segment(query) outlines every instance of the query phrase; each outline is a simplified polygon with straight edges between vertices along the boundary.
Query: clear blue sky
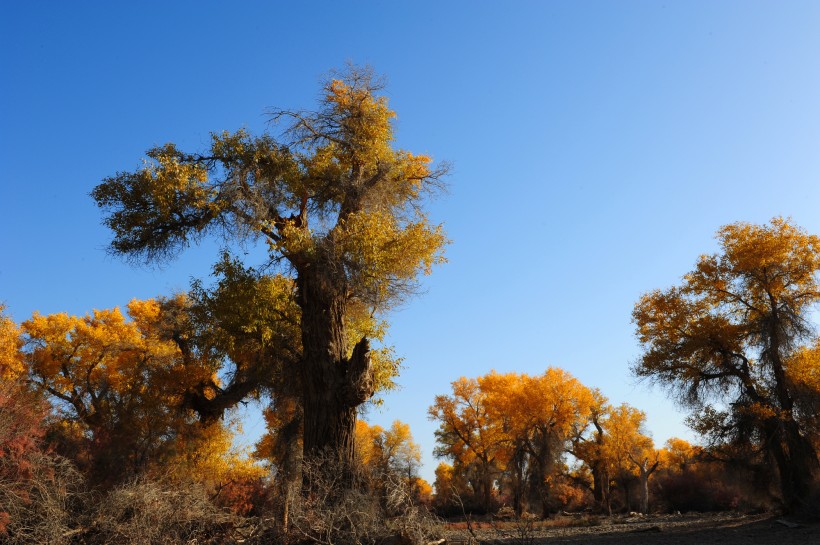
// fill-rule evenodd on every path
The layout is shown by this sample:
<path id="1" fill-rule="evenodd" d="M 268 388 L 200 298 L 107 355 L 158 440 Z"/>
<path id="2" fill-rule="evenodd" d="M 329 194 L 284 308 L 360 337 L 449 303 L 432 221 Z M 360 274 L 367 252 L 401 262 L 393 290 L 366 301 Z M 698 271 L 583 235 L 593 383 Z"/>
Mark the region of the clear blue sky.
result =
<path id="1" fill-rule="evenodd" d="M 172 140 L 186 150 L 203 147 L 211 130 L 264 130 L 266 107 L 310 108 L 315 105 L 321 76 L 348 61 L 371 64 L 388 78 L 390 103 L 397 112 L 399 146 L 453 163 L 450 192 L 431 206 L 433 218 L 444 223 L 452 240 L 447 263 L 425 281 L 425 293 L 392 316 L 391 342 L 406 360 L 399 391 L 386 397 L 384 409 L 371 411 L 367 419 L 386 426 L 395 418 L 408 422 L 425 453 L 424 476 L 433 478 L 433 424 L 426 419 L 427 406 L 459 376 L 478 376 L 492 370 L 540 373 L 548 366 L 561 366 L 617 403 L 626 401 L 648 413 L 649 428 L 659 445 L 672 435 L 693 438 L 662 391 L 635 382 L 627 368 L 639 353 L 630 321 L 632 306 L 642 292 L 676 283 L 702 253 L 715 251 L 714 231 L 733 221 L 764 222 L 777 215 L 789 216 L 811 232 L 820 233 L 820 4 L 814 2 L 579 2 L 284 2 L 3 2 L 0 16 L 0 296 L 15 319 L 24 320 L 34 311 L 82 313 L 187 288 L 190 278 L 206 276 L 215 257 L 214 245 L 192 250 L 161 270 L 132 267 L 104 252 L 110 237 L 87 193 L 107 175 L 137 167 L 145 149 Z M 260 418 L 250 415 L 248 428 L 252 434 Z"/>

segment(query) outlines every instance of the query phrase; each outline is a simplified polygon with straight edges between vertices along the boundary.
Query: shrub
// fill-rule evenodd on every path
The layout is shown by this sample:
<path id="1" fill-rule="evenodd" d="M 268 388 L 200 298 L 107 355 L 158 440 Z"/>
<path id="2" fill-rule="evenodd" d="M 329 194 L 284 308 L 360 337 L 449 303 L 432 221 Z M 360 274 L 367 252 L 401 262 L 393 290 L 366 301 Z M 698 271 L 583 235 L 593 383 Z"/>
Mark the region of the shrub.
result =
<path id="1" fill-rule="evenodd" d="M 40 398 L 19 382 L 11 380 L 0 381 L 0 542 L 11 544 L 34 544 L 47 543 L 57 545 L 66 542 L 77 505 L 82 478 L 69 461 L 44 450 L 42 442 L 47 408 Z"/>
<path id="2" fill-rule="evenodd" d="M 103 545 L 115 543 L 125 545 L 169 545 L 183 543 L 222 543 L 229 541 L 235 519 L 210 502 L 203 487 L 195 483 L 167 485 L 160 481 L 139 478 L 111 490 L 96 507 L 86 539 L 88 544 Z"/>
<path id="3" fill-rule="evenodd" d="M 692 472 L 677 473 L 657 479 L 656 488 L 660 500 L 669 510 L 682 512 L 693 511 L 703 512 L 732 510 L 738 507 L 743 494 L 738 487 L 722 481 L 704 479 L 702 475 Z"/>
<path id="4" fill-rule="evenodd" d="M 220 486 L 213 500 L 216 505 L 226 509 L 239 516 L 259 516 L 263 506 L 267 501 L 268 490 L 263 479 L 257 478 L 236 478 Z"/>
<path id="5" fill-rule="evenodd" d="M 440 531 L 439 523 L 424 507 L 416 504 L 413 499 L 414 491 L 408 480 L 391 472 L 368 471 L 362 468 L 345 468 L 331 456 L 319 456 L 303 460 L 303 471 L 309 488 L 305 494 L 295 496 L 291 510 L 291 537 L 323 545 L 371 545 L 388 540 L 414 545 L 430 542 Z"/>

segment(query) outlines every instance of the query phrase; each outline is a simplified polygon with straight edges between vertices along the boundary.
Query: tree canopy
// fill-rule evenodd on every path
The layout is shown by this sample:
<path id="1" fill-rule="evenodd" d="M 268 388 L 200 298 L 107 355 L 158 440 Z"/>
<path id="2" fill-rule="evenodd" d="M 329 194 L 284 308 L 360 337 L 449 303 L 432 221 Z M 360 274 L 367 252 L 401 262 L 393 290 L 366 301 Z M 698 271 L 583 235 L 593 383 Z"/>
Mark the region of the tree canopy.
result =
<path id="1" fill-rule="evenodd" d="M 432 224 L 422 209 L 426 198 L 439 188 L 447 166 L 435 166 L 430 157 L 394 148 L 393 122 L 395 115 L 379 92 L 382 86 L 369 69 L 353 68 L 324 84 L 319 108 L 314 111 L 273 109 L 270 113 L 273 122 L 286 125 L 280 135 L 253 136 L 245 131 L 213 133 L 210 148 L 203 153 L 184 153 L 171 143 L 149 150 L 146 165 L 134 172 L 121 172 L 98 185 L 91 194 L 106 215 L 105 222 L 114 234 L 111 251 L 129 258 L 154 262 L 169 257 L 211 233 L 226 241 L 264 241 L 269 251 L 269 262 L 294 282 L 294 299 L 299 308 L 301 354 L 299 363 L 300 401 L 304 410 L 304 448 L 308 453 L 330 448 L 352 461 L 356 407 L 366 401 L 397 369 L 375 364 L 369 341 L 378 337 L 379 323 L 375 318 L 414 291 L 416 277 L 444 260 L 442 252 L 447 241 L 441 226 Z"/>
<path id="2" fill-rule="evenodd" d="M 807 362 L 813 360 L 815 337 L 809 314 L 820 298 L 817 274 L 820 269 L 820 238 L 776 217 L 769 225 L 729 224 L 717 232 L 721 253 L 701 256 L 692 272 L 688 273 L 679 286 L 647 293 L 636 304 L 633 315 L 643 353 L 634 366 L 635 373 L 669 387 L 682 402 L 696 411 L 691 420 L 696 430 L 712 438 L 714 443 L 745 444 L 742 452 L 757 448 L 777 471 L 784 501 L 792 509 L 807 501 L 812 485 L 820 475 L 817 451 L 807 436 L 808 425 L 816 420 L 815 365 Z"/>

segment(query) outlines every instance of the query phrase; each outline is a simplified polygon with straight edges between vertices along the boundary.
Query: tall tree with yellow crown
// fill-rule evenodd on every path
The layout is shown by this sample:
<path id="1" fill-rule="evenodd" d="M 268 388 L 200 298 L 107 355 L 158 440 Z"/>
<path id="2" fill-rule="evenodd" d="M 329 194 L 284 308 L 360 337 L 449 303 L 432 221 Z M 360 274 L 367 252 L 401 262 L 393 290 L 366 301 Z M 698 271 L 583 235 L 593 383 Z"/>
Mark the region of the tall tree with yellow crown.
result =
<path id="1" fill-rule="evenodd" d="M 442 251 L 447 241 L 441 226 L 431 224 L 421 206 L 440 184 L 447 167 L 434 165 L 430 157 L 396 149 L 393 144 L 393 112 L 379 92 L 382 87 L 370 70 L 351 67 L 341 76 L 325 82 L 319 109 L 315 111 L 272 110 L 272 120 L 287 124 L 281 136 L 253 136 L 244 131 L 214 134 L 209 151 L 199 154 L 184 153 L 171 143 L 148 151 L 146 165 L 134 172 L 117 173 L 95 188 L 91 195 L 105 212 L 105 224 L 113 231 L 112 252 L 131 258 L 151 262 L 167 258 L 211 233 L 226 241 L 261 240 L 268 244 L 270 263 L 279 265 L 296 283 L 295 299 L 301 312 L 300 325 L 302 352 L 299 373 L 304 419 L 304 449 L 307 455 L 330 449 L 343 461 L 353 460 L 356 408 L 372 396 L 381 377 L 395 375 L 394 360 L 374 360 L 367 327 L 361 327 L 362 317 L 371 320 L 414 291 L 418 273 L 429 273 L 434 265 L 443 261 Z M 352 339 L 351 331 L 363 332 L 361 337 Z"/>

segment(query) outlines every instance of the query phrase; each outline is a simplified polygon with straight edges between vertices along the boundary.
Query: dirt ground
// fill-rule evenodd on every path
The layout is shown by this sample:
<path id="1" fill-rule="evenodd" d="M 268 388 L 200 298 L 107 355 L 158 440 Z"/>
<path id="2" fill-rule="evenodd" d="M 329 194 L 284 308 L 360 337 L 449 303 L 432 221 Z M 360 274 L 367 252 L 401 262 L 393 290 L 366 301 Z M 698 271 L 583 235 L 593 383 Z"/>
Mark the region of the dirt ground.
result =
<path id="1" fill-rule="evenodd" d="M 570 517 L 554 521 L 555 526 L 539 528 L 526 527 L 517 523 L 496 524 L 493 528 L 484 527 L 473 530 L 480 543 L 492 545 L 545 545 L 562 543 L 592 545 L 695 545 L 699 544 L 714 545 L 785 545 L 820 544 L 820 522 L 803 522 L 771 514 L 747 515 L 736 513 L 711 514 L 657 515 L 585 519 L 574 521 Z M 448 543 L 468 543 L 470 535 L 467 531 L 454 529 L 448 536 Z M 777 521 L 785 521 L 787 525 Z"/>

